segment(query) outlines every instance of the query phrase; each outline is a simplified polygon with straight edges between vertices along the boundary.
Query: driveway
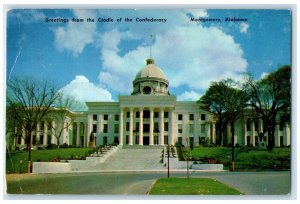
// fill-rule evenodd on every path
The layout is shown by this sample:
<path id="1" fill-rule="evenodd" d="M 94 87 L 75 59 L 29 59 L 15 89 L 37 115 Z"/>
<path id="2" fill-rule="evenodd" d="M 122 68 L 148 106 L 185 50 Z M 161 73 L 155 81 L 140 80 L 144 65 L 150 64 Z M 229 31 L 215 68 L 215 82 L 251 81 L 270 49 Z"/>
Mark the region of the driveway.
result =
<path id="1" fill-rule="evenodd" d="M 158 178 L 166 177 L 166 172 L 127 172 L 105 173 L 98 172 L 94 173 L 79 173 L 57 174 L 21 174 L 7 175 L 7 192 L 10 194 L 53 194 L 57 195 L 66 194 L 70 194 L 74 195 L 78 194 L 83 195 L 145 195 L 151 186 L 152 183 Z M 207 177 L 216 179 L 228 185 L 237 189 L 247 195 L 286 195 L 290 193 L 291 180 L 289 171 L 284 172 L 202 172 L 191 172 L 191 177 Z M 171 172 L 170 177 L 185 177 L 187 173 L 183 172 Z"/>

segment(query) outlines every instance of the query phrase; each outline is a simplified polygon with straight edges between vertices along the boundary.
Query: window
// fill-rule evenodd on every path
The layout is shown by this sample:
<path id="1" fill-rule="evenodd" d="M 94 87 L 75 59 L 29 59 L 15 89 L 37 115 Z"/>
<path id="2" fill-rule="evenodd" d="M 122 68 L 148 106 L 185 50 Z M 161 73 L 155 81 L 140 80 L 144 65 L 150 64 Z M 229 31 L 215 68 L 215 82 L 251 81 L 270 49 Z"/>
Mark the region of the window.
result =
<path id="1" fill-rule="evenodd" d="M 182 145 L 182 137 L 178 137 L 178 144 L 181 145 Z"/>
<path id="2" fill-rule="evenodd" d="M 205 114 L 201 114 L 201 120 L 206 120 Z"/>
<path id="3" fill-rule="evenodd" d="M 114 124 L 114 133 L 119 133 L 119 124 Z"/>
<path id="4" fill-rule="evenodd" d="M 126 131 L 129 131 L 129 122 L 126 122 Z"/>
<path id="5" fill-rule="evenodd" d="M 51 135 L 47 135 L 47 144 L 51 144 Z"/>
<path id="6" fill-rule="evenodd" d="M 140 112 L 136 112 L 136 118 L 139 118 L 140 116 Z"/>
<path id="7" fill-rule="evenodd" d="M 182 119 L 182 114 L 178 114 L 178 120 L 181 121 Z"/>
<path id="8" fill-rule="evenodd" d="M 44 138 L 43 134 L 40 134 L 39 140 L 40 144 L 43 144 L 43 140 Z"/>
<path id="9" fill-rule="evenodd" d="M 154 144 L 156 144 L 156 146 L 159 142 L 159 137 L 158 136 L 154 136 Z"/>
<path id="10" fill-rule="evenodd" d="M 97 121 L 97 115 L 95 113 L 93 116 L 93 120 L 96 121 Z"/>
<path id="11" fill-rule="evenodd" d="M 143 118 L 150 118 L 150 111 L 146 110 L 144 111 L 143 112 Z"/>
<path id="12" fill-rule="evenodd" d="M 194 132 L 194 124 L 189 124 L 189 132 L 192 133 Z"/>
<path id="13" fill-rule="evenodd" d="M 136 122 L 136 127 L 135 129 L 138 133 L 139 129 L 139 122 Z"/>
<path id="14" fill-rule="evenodd" d="M 32 138 L 32 144 L 34 144 L 35 145 L 37 141 L 36 139 L 36 135 L 33 135 Z"/>
<path id="15" fill-rule="evenodd" d="M 194 114 L 189 114 L 189 120 L 192 120 L 193 122 L 194 118 Z"/>
<path id="16" fill-rule="evenodd" d="M 258 121 L 255 121 L 254 125 L 255 123 L 255 131 L 258 131 Z"/>
<path id="17" fill-rule="evenodd" d="M 200 129 L 201 127 L 201 133 L 205 133 L 205 124 L 201 124 Z"/>
<path id="18" fill-rule="evenodd" d="M 117 113 L 114 117 L 115 119 L 115 121 L 119 121 L 119 115 Z"/>
<path id="19" fill-rule="evenodd" d="M 251 121 L 249 120 L 247 120 L 247 125 L 246 123 L 247 129 L 247 131 L 250 131 L 251 129 Z"/>
<path id="20" fill-rule="evenodd" d="M 159 116 L 159 112 L 154 112 L 154 118 L 158 118 Z"/>
<path id="21" fill-rule="evenodd" d="M 96 133 L 97 131 L 97 124 L 93 124 L 93 133 Z"/>
<path id="22" fill-rule="evenodd" d="M 120 137 L 116 136 L 114 138 L 114 144 L 119 144 L 119 138 Z"/>
<path id="23" fill-rule="evenodd" d="M 18 140 L 17 143 L 20 144 L 21 144 L 21 142 L 22 136 L 20 134 L 17 139 Z"/>
<path id="24" fill-rule="evenodd" d="M 168 118 L 169 116 L 169 112 L 164 112 L 164 118 Z"/>
<path id="25" fill-rule="evenodd" d="M 168 135 L 164 135 L 164 143 L 165 145 L 169 143 L 168 140 Z"/>
<path id="26" fill-rule="evenodd" d="M 126 112 L 126 117 L 129 118 L 130 118 L 130 112 Z"/>
<path id="27" fill-rule="evenodd" d="M 168 128 L 168 122 L 164 122 L 164 131 L 169 131 Z"/>
<path id="28" fill-rule="evenodd" d="M 44 122 L 42 122 L 40 126 L 40 131 L 43 132 L 44 128 Z"/>
<path id="29" fill-rule="evenodd" d="M 178 124 L 178 133 L 182 133 L 182 124 Z"/>
<path id="30" fill-rule="evenodd" d="M 148 133 L 146 132 L 150 132 L 150 124 L 143 124 L 143 132 Z"/>
<path id="31" fill-rule="evenodd" d="M 108 114 L 104 114 L 103 118 L 104 120 L 108 120 Z"/>
<path id="32" fill-rule="evenodd" d="M 160 123 L 156 122 L 154 124 L 154 132 L 159 132 L 159 124 Z"/>
<path id="33" fill-rule="evenodd" d="M 125 142 L 128 146 L 129 142 L 129 135 L 126 135 L 126 139 Z"/>
<path id="34" fill-rule="evenodd" d="M 107 145 L 108 141 L 108 140 L 107 136 L 104 136 L 103 139 L 103 145 Z"/>
<path id="35" fill-rule="evenodd" d="M 103 128 L 103 132 L 106 133 L 108 132 L 108 124 L 104 124 Z"/>

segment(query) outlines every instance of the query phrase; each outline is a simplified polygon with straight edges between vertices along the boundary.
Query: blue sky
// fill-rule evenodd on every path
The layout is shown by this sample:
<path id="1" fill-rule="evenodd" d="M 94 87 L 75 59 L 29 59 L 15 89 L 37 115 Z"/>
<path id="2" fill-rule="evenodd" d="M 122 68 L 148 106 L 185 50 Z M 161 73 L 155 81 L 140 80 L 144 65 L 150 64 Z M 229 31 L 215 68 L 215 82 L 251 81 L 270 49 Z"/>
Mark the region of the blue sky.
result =
<path id="1" fill-rule="evenodd" d="M 106 101 L 117 100 L 117 95 L 129 95 L 132 90 L 132 82 L 136 74 L 145 64 L 145 59 L 149 57 L 149 45 L 152 44 L 152 53 L 157 65 L 163 70 L 169 80 L 171 94 L 175 94 L 178 100 L 197 100 L 205 91 L 211 82 L 230 77 L 241 81 L 244 72 L 252 72 L 257 80 L 263 75 L 275 70 L 281 65 L 290 64 L 291 52 L 291 15 L 289 10 L 221 10 L 187 9 L 125 10 L 112 9 L 108 10 L 72 10 L 58 9 L 28 10 L 12 10 L 7 13 L 7 67 L 6 74 L 7 80 L 15 76 L 30 76 L 47 80 L 55 81 L 62 91 L 76 97 L 81 101 Z M 135 22 L 135 18 L 146 18 L 167 19 L 166 23 L 140 22 Z M 75 23 L 69 22 L 74 18 L 95 18 L 95 23 Z M 222 22 L 192 22 L 190 17 L 212 19 L 219 18 Z M 45 22 L 46 18 L 54 19 L 59 18 L 69 19 L 68 23 Z M 246 22 L 225 22 L 226 17 L 245 18 Z M 112 18 L 114 22 L 105 23 L 97 22 L 98 18 Z M 124 22 L 125 17 L 132 18 L 132 23 Z M 116 22 L 118 18 L 122 18 L 122 22 Z M 151 40 L 150 35 L 154 36 Z"/>

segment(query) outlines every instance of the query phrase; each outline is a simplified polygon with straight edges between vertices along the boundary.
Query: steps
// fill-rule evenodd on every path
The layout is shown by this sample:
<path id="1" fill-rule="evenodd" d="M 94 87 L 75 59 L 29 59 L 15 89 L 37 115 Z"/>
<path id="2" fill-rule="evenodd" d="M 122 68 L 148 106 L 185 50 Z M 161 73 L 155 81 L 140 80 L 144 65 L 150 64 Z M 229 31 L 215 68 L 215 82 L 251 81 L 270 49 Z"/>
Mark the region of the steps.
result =
<path id="1" fill-rule="evenodd" d="M 128 170 L 128 171 L 132 170 L 136 171 L 141 170 L 139 171 L 152 170 L 163 170 L 166 168 L 162 162 L 163 151 L 164 147 L 162 146 L 124 146 L 122 149 L 121 147 L 113 154 L 103 163 L 98 164 L 92 168 L 95 170 Z"/>

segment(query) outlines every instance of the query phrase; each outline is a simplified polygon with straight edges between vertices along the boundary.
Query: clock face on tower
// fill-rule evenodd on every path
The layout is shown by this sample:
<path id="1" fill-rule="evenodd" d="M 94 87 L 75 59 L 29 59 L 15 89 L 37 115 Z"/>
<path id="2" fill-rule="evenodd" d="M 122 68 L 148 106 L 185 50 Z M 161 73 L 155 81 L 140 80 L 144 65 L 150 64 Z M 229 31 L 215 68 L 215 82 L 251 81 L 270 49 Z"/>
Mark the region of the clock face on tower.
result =
<path id="1" fill-rule="evenodd" d="M 148 86 L 147 86 L 143 88 L 143 93 L 146 94 L 150 94 L 151 92 L 151 88 Z"/>

